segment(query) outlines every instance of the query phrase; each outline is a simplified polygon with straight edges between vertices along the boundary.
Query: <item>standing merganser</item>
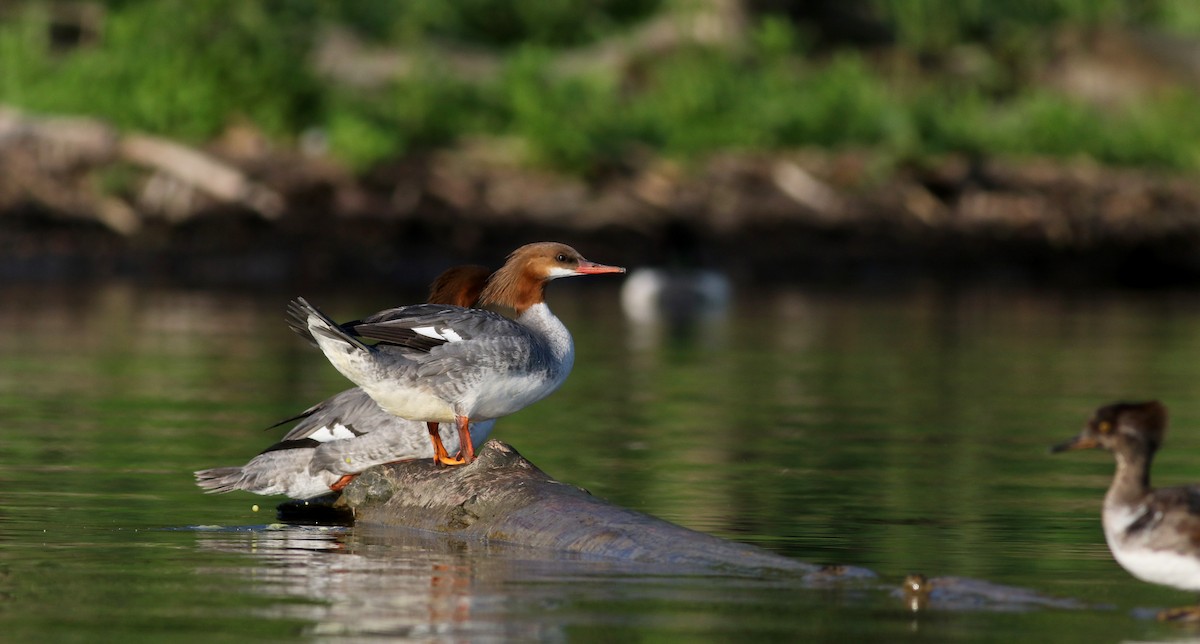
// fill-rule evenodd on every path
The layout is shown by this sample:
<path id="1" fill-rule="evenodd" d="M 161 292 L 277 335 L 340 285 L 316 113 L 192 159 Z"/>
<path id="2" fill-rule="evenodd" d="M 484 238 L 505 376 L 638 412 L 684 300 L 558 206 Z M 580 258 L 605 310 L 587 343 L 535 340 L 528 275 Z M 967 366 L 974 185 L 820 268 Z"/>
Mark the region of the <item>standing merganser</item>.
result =
<path id="1" fill-rule="evenodd" d="M 453 453 L 459 451 L 459 436 L 453 424 L 434 425 L 437 441 L 424 439 L 428 424 L 399 418 L 382 410 L 361 388 L 355 387 L 341 392 L 293 417 L 280 421 L 276 426 L 295 420 L 300 420 L 280 441 L 269 447 L 243 466 L 213 468 L 195 472 L 198 485 L 211 493 L 242 490 L 265 495 L 282 494 L 295 499 L 308 499 L 341 490 L 356 476 L 370 467 L 384 463 L 436 456 L 438 451 Z M 491 271 L 483 266 L 452 267 L 441 274 L 431 286 L 429 302 L 467 307 L 475 305 Z M 471 438 L 476 448 L 490 436 L 495 420 L 472 422 Z"/>
<path id="2" fill-rule="evenodd" d="M 293 329 L 316 344 L 342 374 L 365 390 L 385 411 L 404 418 L 428 422 L 454 422 L 459 432 L 463 458 L 440 461 L 454 466 L 475 460 L 469 422 L 502 418 L 544 398 L 562 385 L 574 364 L 574 347 L 570 333 L 544 301 L 544 287 L 553 279 L 578 275 L 623 273 L 626 269 L 587 261 L 572 247 L 552 241 L 524 245 L 510 254 L 504 266 L 492 275 L 479 299 L 479 307 L 511 311 L 513 320 L 492 311 L 424 304 L 389 309 L 341 326 L 300 297 L 290 305 Z M 363 340 L 376 341 L 368 346 Z"/>
<path id="3" fill-rule="evenodd" d="M 1200 592 L 1200 485 L 1154 489 L 1150 484 L 1150 467 L 1156 451 L 1162 444 L 1167 424 L 1167 409 L 1159 401 L 1137 403 L 1116 403 L 1099 408 L 1078 436 L 1052 448 L 1053 452 L 1100 447 L 1113 453 L 1117 464 L 1116 473 L 1104 499 L 1102 522 L 1107 543 L 1116 561 L 1134 576 L 1144 581 Z M 1159 620 L 1200 620 L 1200 606 L 1175 609 L 1159 612 Z"/>

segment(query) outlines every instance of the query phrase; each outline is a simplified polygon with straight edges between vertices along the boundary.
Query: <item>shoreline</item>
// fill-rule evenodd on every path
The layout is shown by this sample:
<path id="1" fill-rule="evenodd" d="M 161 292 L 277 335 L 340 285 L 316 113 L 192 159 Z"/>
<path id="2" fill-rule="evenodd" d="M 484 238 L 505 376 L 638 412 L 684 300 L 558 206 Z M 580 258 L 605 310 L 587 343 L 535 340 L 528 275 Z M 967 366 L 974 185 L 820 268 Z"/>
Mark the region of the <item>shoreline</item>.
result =
<path id="1" fill-rule="evenodd" d="M 408 157 L 355 177 L 324 161 L 270 150 L 247 156 L 219 146 L 199 151 L 161 140 L 138 148 L 140 167 L 117 153 L 28 135 L 0 147 L 0 160 L 9 171 L 0 176 L 0 277 L 10 282 L 126 278 L 234 285 L 381 279 L 400 285 L 422 285 L 449 262 L 499 263 L 507 249 L 534 239 L 556 239 L 587 248 L 587 254 L 630 266 L 696 264 L 724 270 L 736 279 L 767 283 L 797 279 L 852 282 L 896 278 L 1010 281 L 1072 285 L 1163 286 L 1200 284 L 1200 184 L 1194 176 L 1100 166 L 1084 161 L 970 159 L 958 156 L 888 168 L 870 152 L 804 150 L 775 154 L 719 154 L 689 167 L 656 159 L 588 179 L 529 167 L 480 143 Z M 195 182 L 174 162 L 183 152 L 201 161 Z M 216 192 L 211 173 L 223 174 L 237 189 Z M 122 185 L 105 187 L 101 178 L 124 171 Z M 149 160 L 146 149 L 175 154 Z"/>

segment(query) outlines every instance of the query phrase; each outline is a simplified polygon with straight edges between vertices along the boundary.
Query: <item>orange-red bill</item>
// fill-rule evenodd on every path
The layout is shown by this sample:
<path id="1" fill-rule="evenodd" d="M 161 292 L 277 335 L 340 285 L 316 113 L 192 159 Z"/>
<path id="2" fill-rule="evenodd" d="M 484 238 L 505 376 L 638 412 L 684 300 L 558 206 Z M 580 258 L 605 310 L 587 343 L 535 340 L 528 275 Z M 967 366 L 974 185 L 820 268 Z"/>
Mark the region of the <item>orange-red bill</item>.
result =
<path id="1" fill-rule="evenodd" d="M 626 269 L 623 267 L 613 266 L 600 264 L 586 260 L 581 260 L 576 271 L 581 274 L 625 273 Z"/>
<path id="2" fill-rule="evenodd" d="M 1057 453 L 1065 451 L 1096 448 L 1100 445 L 1095 438 L 1081 434 L 1071 439 L 1058 444 L 1051 447 L 1051 453 Z"/>

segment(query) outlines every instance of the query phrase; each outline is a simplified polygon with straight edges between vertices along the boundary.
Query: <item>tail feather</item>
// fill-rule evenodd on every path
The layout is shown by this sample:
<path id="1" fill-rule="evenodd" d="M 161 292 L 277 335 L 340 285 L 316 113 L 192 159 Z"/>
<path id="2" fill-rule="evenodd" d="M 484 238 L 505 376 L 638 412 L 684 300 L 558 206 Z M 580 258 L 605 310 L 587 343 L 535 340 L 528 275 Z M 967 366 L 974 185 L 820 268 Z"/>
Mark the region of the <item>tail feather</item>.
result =
<path id="1" fill-rule="evenodd" d="M 219 467 L 194 472 L 196 484 L 208 493 L 225 493 L 240 489 L 239 483 L 243 480 L 243 469 L 239 467 Z"/>
<path id="2" fill-rule="evenodd" d="M 298 298 L 288 303 L 288 315 L 287 322 L 290 329 L 315 346 L 317 345 L 316 341 L 308 327 L 308 311 L 303 307 L 307 306 L 307 302 L 302 298 Z"/>
<path id="3" fill-rule="evenodd" d="M 349 344 L 362 351 L 369 351 L 369 347 L 351 335 L 333 320 L 303 298 L 299 297 L 290 302 L 288 308 L 289 317 L 288 324 L 293 330 L 312 343 L 318 345 L 315 338 L 316 334 Z"/>
<path id="4" fill-rule="evenodd" d="M 308 472 L 309 464 L 315 453 L 315 449 L 297 442 L 292 448 L 269 448 L 241 467 L 219 467 L 195 472 L 196 484 L 210 493 L 221 493 L 239 490 L 264 495 L 282 494 L 297 499 L 311 498 L 330 493 L 330 487 L 341 475 L 326 471 Z"/>
<path id="5" fill-rule="evenodd" d="M 309 418 L 326 407 L 329 403 L 328 399 L 310 407 L 302 412 L 281 420 L 265 428 L 264 431 L 271 430 L 293 421 L 298 421 Z"/>

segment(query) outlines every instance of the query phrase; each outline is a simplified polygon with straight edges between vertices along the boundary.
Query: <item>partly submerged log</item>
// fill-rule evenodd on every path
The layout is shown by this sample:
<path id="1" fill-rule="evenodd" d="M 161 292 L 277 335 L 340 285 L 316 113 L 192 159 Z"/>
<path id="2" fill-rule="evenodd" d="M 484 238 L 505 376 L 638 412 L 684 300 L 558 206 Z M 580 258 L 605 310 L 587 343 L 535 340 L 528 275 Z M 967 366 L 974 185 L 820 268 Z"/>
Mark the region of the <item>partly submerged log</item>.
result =
<path id="1" fill-rule="evenodd" d="M 600 500 L 581 488 L 554 480 L 502 441 L 491 440 L 483 445 L 472 465 L 452 468 L 438 467 L 426 460 L 389 464 L 369 469 L 348 485 L 333 506 L 316 502 L 290 502 L 280 506 L 280 518 L 289 521 L 345 521 L 351 513 L 354 522 L 377 531 L 397 530 L 406 535 L 444 534 L 462 542 L 484 544 L 498 542 L 575 555 L 592 556 L 632 563 L 656 571 L 669 570 L 676 573 L 771 574 L 798 581 L 801 587 L 822 587 L 859 580 L 858 588 L 885 590 L 903 599 L 905 608 L 917 613 L 930 609 L 971 610 L 1030 610 L 1040 608 L 1077 609 L 1097 608 L 1080 601 L 1046 596 L 1028 589 L 963 578 L 927 578 L 911 574 L 902 588 L 880 583 L 874 571 L 851 566 L 819 566 L 777 555 L 761 548 L 714 537 Z"/>
<path id="2" fill-rule="evenodd" d="M 469 541 L 496 541 L 572 553 L 696 569 L 746 569 L 842 576 L 873 576 L 869 571 L 840 567 L 826 569 L 775 554 L 755 546 L 724 540 L 604 501 L 581 488 L 555 481 L 505 443 L 492 439 L 485 444 L 472 465 L 452 468 L 438 467 L 425 460 L 385 465 L 368 470 L 346 487 L 336 505 L 352 509 L 357 523 L 444 533 Z"/>

